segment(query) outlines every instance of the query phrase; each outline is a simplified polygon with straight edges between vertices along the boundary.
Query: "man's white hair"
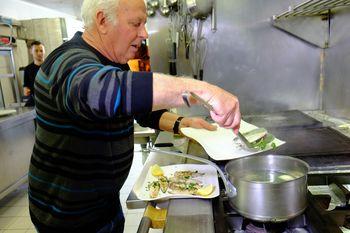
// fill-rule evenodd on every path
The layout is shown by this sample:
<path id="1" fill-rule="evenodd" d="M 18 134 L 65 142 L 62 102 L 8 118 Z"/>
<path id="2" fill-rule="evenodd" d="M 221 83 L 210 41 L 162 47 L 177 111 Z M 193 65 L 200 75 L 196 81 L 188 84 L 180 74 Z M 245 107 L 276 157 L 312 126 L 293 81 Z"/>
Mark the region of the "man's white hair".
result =
<path id="1" fill-rule="evenodd" d="M 105 14 L 108 20 L 113 23 L 115 24 L 116 22 L 116 11 L 119 4 L 119 0 L 84 0 L 81 9 L 81 16 L 83 20 L 85 29 L 86 28 L 90 28 L 93 26 L 95 18 L 97 11 L 102 10 Z"/>

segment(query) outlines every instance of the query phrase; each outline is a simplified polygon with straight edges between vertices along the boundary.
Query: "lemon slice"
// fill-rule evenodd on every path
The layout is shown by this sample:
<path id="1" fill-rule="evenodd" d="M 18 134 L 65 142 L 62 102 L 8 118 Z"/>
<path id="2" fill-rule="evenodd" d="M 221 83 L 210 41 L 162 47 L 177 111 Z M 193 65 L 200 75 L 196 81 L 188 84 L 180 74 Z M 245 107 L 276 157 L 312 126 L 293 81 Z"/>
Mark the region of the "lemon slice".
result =
<path id="1" fill-rule="evenodd" d="M 158 177 L 159 176 L 163 176 L 164 174 L 164 173 L 161 167 L 157 164 L 153 165 L 152 165 L 150 169 L 151 170 L 151 174 L 154 176 Z"/>
<path id="2" fill-rule="evenodd" d="M 205 186 L 197 190 L 197 194 L 203 196 L 207 196 L 211 194 L 214 190 L 215 187 L 211 184 L 206 186 Z"/>

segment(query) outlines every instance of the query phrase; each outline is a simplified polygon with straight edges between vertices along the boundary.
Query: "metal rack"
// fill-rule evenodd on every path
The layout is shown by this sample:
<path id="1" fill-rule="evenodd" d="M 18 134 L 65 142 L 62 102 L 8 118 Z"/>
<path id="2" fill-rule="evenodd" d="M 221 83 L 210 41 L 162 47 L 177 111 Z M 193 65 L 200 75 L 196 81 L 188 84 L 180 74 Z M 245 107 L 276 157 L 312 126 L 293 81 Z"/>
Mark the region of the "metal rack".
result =
<path id="1" fill-rule="evenodd" d="M 9 35 L 5 35 L 10 39 L 8 39 L 8 43 L 4 43 L 0 41 L 0 56 L 4 58 L 7 62 L 4 64 L 8 64 L 8 66 L 3 67 L 6 73 L 1 73 L 0 71 L 0 96 L 1 94 L 0 103 L 0 107 L 5 107 L 6 105 L 4 95 L 4 91 L 1 82 L 1 80 L 7 78 L 11 79 L 12 83 L 11 82 L 12 88 L 12 92 L 14 96 L 15 100 L 17 104 L 20 104 L 20 96 L 17 77 L 16 72 L 14 57 L 13 47 L 14 35 L 13 21 L 11 19 L 7 19 L 2 17 L 0 17 L 0 26 L 4 26 L 9 28 Z M 6 72 L 11 71 L 8 73 Z"/>
<path id="2" fill-rule="evenodd" d="M 20 104 L 20 97 L 18 83 L 15 66 L 14 56 L 12 47 L 0 47 L 0 56 L 3 56 L 9 59 L 10 68 L 11 72 L 9 73 L 3 73 L 5 74 L 0 73 L 0 80 L 6 78 L 10 78 L 12 81 L 12 90 L 17 104 Z M 5 100 L 1 83 L 1 80 L 0 82 L 0 92 L 1 96 L 0 105 L 2 101 L 2 105 L 4 106 L 0 106 L 1 107 L 5 107 Z"/>
<path id="3" fill-rule="evenodd" d="M 336 13 L 334 10 L 335 8 L 344 7 L 350 7 L 350 0 L 309 0 L 295 6 L 289 6 L 288 10 L 280 14 L 273 15 L 271 18 L 271 24 L 276 27 L 293 35 L 311 44 L 324 49 L 330 47 L 330 31 L 331 23 L 330 23 L 332 16 Z"/>
<path id="4" fill-rule="evenodd" d="M 337 7 L 341 7 L 350 6 L 350 0 L 309 0 L 294 7 L 290 6 L 288 10 L 278 15 L 273 15 L 273 20 L 284 19 L 289 17 L 302 16 L 309 16 L 320 15 L 332 9 Z"/>

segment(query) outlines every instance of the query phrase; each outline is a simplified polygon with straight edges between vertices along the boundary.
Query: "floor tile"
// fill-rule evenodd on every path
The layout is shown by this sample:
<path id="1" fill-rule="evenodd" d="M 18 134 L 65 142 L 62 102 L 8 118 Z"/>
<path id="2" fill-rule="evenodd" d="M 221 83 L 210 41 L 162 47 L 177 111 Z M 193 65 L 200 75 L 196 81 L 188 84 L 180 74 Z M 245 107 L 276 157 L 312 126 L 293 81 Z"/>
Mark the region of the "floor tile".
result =
<path id="1" fill-rule="evenodd" d="M 27 233 L 36 233 L 38 232 L 34 229 L 30 229 L 25 232 Z"/>
<path id="2" fill-rule="evenodd" d="M 143 214 L 145 210 L 144 208 L 140 209 L 127 209 L 127 213 L 142 213 Z"/>
<path id="3" fill-rule="evenodd" d="M 126 226 L 124 229 L 124 233 L 136 233 L 138 229 L 138 226 Z"/>
<path id="4" fill-rule="evenodd" d="M 4 230 L 3 233 L 25 233 L 28 231 L 25 229 L 23 230 Z"/>
<path id="5" fill-rule="evenodd" d="M 28 206 L 23 206 L 17 207 L 19 206 L 15 206 L 9 207 L 8 206 L 0 208 L 0 217 L 18 217 L 29 216 L 29 213 Z M 28 214 L 26 213 L 27 211 L 28 213 Z"/>
<path id="6" fill-rule="evenodd" d="M 151 229 L 150 228 L 149 233 L 163 233 L 163 229 Z"/>
<path id="7" fill-rule="evenodd" d="M 23 229 L 27 230 L 31 228 L 35 228 L 34 227 L 32 223 L 30 218 L 28 217 L 17 217 L 14 222 L 9 225 L 7 229 Z"/>
<path id="8" fill-rule="evenodd" d="M 139 226 L 140 223 L 143 216 L 143 213 L 127 213 L 126 217 L 125 226 Z"/>
<path id="9" fill-rule="evenodd" d="M 8 229 L 8 226 L 14 222 L 15 220 L 15 218 L 11 217 L 0 217 L 0 228 L 1 230 Z"/>

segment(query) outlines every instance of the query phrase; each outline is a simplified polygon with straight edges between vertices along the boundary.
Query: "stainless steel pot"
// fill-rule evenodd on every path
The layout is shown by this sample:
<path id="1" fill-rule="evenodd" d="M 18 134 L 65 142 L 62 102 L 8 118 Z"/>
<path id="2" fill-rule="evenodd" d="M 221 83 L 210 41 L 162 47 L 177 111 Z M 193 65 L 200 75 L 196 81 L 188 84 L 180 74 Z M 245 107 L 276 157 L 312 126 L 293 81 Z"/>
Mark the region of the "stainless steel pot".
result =
<path id="1" fill-rule="evenodd" d="M 307 174 L 310 167 L 303 161 L 289 156 L 267 155 L 259 155 L 241 158 L 230 161 L 225 167 L 226 172 L 229 180 L 236 189 L 237 195 L 230 199 L 230 203 L 235 210 L 247 218 L 259 221 L 281 222 L 292 218 L 302 213 L 307 206 Z"/>
<path id="2" fill-rule="evenodd" d="M 231 161 L 225 166 L 225 170 L 228 176 L 228 181 L 218 165 L 206 159 L 187 154 L 161 150 L 152 148 L 151 151 L 188 158 L 202 162 L 211 165 L 216 168 L 225 185 L 226 193 L 233 208 L 242 215 L 253 220 L 265 222 L 280 222 L 288 220 L 302 213 L 307 206 L 307 175 L 309 168 L 308 164 L 301 160 L 289 156 L 271 155 L 259 155 L 240 158 Z"/>

